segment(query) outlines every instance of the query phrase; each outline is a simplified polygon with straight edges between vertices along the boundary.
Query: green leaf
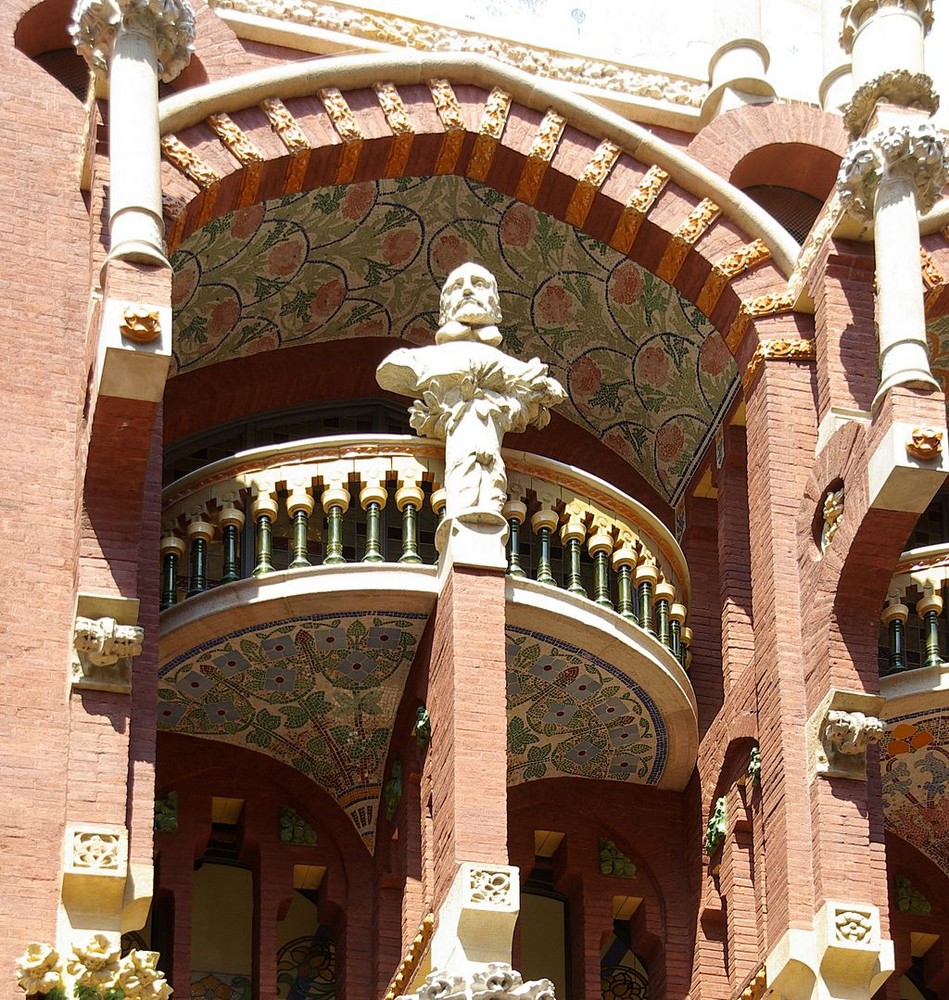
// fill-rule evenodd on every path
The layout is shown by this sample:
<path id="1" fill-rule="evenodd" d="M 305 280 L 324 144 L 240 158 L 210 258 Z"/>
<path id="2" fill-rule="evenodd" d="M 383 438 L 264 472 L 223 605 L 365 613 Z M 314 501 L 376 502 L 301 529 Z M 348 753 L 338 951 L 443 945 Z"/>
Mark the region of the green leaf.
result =
<path id="1" fill-rule="evenodd" d="M 207 342 L 207 320 L 205 316 L 199 315 L 195 315 L 187 324 L 178 330 L 177 338 L 179 343 L 186 343 L 191 342 L 195 344 L 203 344 Z"/>
<path id="2" fill-rule="evenodd" d="M 272 732 L 276 731 L 280 725 L 280 716 L 269 712 L 265 709 L 261 709 L 255 716 L 255 724 L 261 728 Z"/>
<path id="3" fill-rule="evenodd" d="M 299 290 L 295 296 L 281 307 L 279 314 L 282 317 L 293 316 L 305 322 L 310 318 L 310 306 L 314 298 L 314 294 L 305 290 Z"/>
<path id="4" fill-rule="evenodd" d="M 522 719 L 514 715 L 510 720 L 508 725 L 507 738 L 509 752 L 513 755 L 519 755 L 532 743 L 538 742 L 538 736 L 528 731 Z"/>
<path id="5" fill-rule="evenodd" d="M 622 402 L 620 396 L 620 390 L 629 384 L 625 379 L 614 382 L 602 382 L 600 388 L 589 398 L 589 405 L 593 407 L 603 407 L 609 409 L 615 413 L 619 413 L 622 407 Z"/>
<path id="6" fill-rule="evenodd" d="M 259 300 L 270 296 L 281 290 L 285 287 L 286 282 L 280 279 L 273 279 L 258 275 L 255 278 L 255 298 Z"/>

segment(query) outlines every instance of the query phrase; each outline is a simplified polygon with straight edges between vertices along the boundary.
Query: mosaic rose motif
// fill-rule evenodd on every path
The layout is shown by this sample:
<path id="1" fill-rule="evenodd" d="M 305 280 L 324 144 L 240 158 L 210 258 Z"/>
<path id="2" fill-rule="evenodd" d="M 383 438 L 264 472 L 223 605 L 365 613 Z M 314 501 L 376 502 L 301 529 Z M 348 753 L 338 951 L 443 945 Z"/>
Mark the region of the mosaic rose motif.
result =
<path id="1" fill-rule="evenodd" d="M 507 245 L 514 247 L 527 247 L 536 234 L 538 230 L 535 213 L 526 206 L 518 203 L 513 205 L 504 215 L 501 222 L 500 231 L 502 242 Z"/>
<path id="2" fill-rule="evenodd" d="M 643 281 L 639 267 L 631 262 L 619 264 L 611 276 L 609 288 L 612 298 L 621 305 L 630 305 L 638 300 L 643 290 Z"/>
<path id="3" fill-rule="evenodd" d="M 666 283 L 589 236 L 483 185 L 449 175 L 320 188 L 251 206 L 211 222 L 188 238 L 174 257 L 175 370 L 184 371 L 236 357 L 333 338 L 399 336 L 412 343 L 429 343 L 436 329 L 439 288 L 448 272 L 468 259 L 480 262 L 497 276 L 501 293 L 506 348 L 521 358 L 540 357 L 567 388 L 571 399 L 559 410 L 632 464 L 660 493 L 675 501 L 737 392 L 735 364 L 708 321 Z M 682 429 L 682 445 L 656 438 L 670 420 Z"/>

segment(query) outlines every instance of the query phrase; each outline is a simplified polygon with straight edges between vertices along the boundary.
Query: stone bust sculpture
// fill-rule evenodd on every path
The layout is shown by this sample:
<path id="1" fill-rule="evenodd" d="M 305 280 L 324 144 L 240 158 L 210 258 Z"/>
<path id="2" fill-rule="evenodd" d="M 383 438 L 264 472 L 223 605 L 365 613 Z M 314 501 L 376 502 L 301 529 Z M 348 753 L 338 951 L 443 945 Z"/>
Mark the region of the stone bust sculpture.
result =
<path id="1" fill-rule="evenodd" d="M 377 368 L 377 381 L 383 388 L 405 395 L 421 394 L 410 409 L 410 424 L 423 436 L 445 441 L 446 518 L 479 523 L 507 524 L 501 513 L 508 487 L 501 453 L 502 440 L 506 433 L 523 431 L 530 424 L 543 428 L 549 420 L 549 407 L 564 401 L 565 391 L 536 357 L 525 363 L 496 349 L 502 338 L 497 325 L 501 319 L 497 284 L 492 274 L 478 264 L 466 263 L 455 269 L 446 280 L 441 294 L 439 326 L 435 346 L 398 350 L 389 355 Z"/>
<path id="2" fill-rule="evenodd" d="M 436 334 L 436 345 L 459 340 L 479 342 L 495 346 L 501 343 L 502 337 L 498 327 L 501 317 L 498 289 L 494 276 L 482 266 L 470 262 L 461 265 L 449 274 L 443 286 L 440 299 L 439 328 Z"/>

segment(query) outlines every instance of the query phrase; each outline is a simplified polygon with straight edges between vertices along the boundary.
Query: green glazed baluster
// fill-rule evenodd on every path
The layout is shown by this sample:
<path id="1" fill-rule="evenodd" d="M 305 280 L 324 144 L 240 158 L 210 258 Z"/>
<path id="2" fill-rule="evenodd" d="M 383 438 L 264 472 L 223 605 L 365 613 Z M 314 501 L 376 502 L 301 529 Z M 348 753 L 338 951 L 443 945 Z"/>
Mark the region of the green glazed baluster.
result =
<path id="1" fill-rule="evenodd" d="M 552 573 L 551 560 L 551 532 L 556 529 L 559 522 L 559 515 L 552 508 L 541 508 L 532 517 L 531 522 L 532 528 L 538 539 L 538 561 L 536 577 L 537 582 L 546 584 L 557 585 Z"/>
<path id="2" fill-rule="evenodd" d="M 347 488 L 340 484 L 325 488 L 322 497 L 322 505 L 327 517 L 327 538 L 323 564 L 328 565 L 342 564 L 346 562 L 343 553 L 342 530 L 342 517 L 348 511 L 350 500 L 350 494 Z"/>
<path id="3" fill-rule="evenodd" d="M 367 523 L 366 546 L 362 561 L 369 563 L 379 563 L 385 561 L 381 549 L 381 512 L 387 500 L 387 490 L 382 484 L 366 485 L 360 492 L 360 503 L 366 513 Z"/>
<path id="4" fill-rule="evenodd" d="M 593 599 L 598 605 L 612 609 L 613 605 L 610 595 L 609 572 L 609 561 L 613 548 L 613 537 L 600 525 L 596 525 L 594 532 L 590 537 L 587 544 L 588 549 L 594 560 L 594 594 Z"/>
<path id="5" fill-rule="evenodd" d="M 925 647 L 926 655 L 924 663 L 925 668 L 938 667 L 942 662 L 939 646 L 938 623 L 938 617 L 943 609 L 943 602 L 942 597 L 935 593 L 932 585 L 927 584 L 924 590 L 924 596 L 916 605 L 917 613 L 923 621 L 925 630 Z"/>
<path id="6" fill-rule="evenodd" d="M 527 575 L 520 563 L 519 544 L 520 527 L 526 519 L 527 513 L 527 506 L 519 500 L 508 500 L 502 510 L 502 515 L 506 518 L 509 528 L 508 551 L 508 574 L 514 577 L 523 578 Z"/>
<path id="7" fill-rule="evenodd" d="M 160 602 L 160 610 L 177 604 L 177 577 L 179 560 L 183 557 L 186 547 L 183 540 L 173 535 L 169 535 L 162 538 L 161 543 L 162 569 L 162 586 Z"/>
<path id="8" fill-rule="evenodd" d="M 887 675 L 904 672 L 907 668 L 905 660 L 905 626 L 909 611 L 908 607 L 896 597 L 891 597 L 887 606 L 884 610 L 882 617 L 883 623 L 888 626 L 889 638 L 889 650 Z"/>
<path id="9" fill-rule="evenodd" d="M 240 534 L 245 522 L 244 514 L 232 504 L 224 506 L 218 520 L 222 530 L 224 553 L 222 572 L 222 584 L 231 583 L 240 579 L 239 551 L 240 547 Z"/>
<path id="10" fill-rule="evenodd" d="M 424 500 L 424 494 L 420 486 L 409 483 L 398 488 L 395 495 L 396 505 L 402 516 L 402 553 L 399 559 L 399 563 L 406 564 L 420 564 L 422 560 L 418 552 L 418 538 L 417 515 Z"/>
<path id="11" fill-rule="evenodd" d="M 207 591 L 207 565 L 208 547 L 213 535 L 213 527 L 208 521 L 196 520 L 189 523 L 187 531 L 191 546 L 190 557 L 190 582 L 188 596 L 192 596 Z"/>
<path id="12" fill-rule="evenodd" d="M 272 495 L 264 493 L 257 496 L 254 501 L 253 508 L 253 513 L 256 529 L 255 535 L 256 549 L 255 567 L 252 576 L 259 576 L 275 571 L 271 560 L 272 556 L 272 525 L 277 515 L 278 510 L 276 500 Z"/>

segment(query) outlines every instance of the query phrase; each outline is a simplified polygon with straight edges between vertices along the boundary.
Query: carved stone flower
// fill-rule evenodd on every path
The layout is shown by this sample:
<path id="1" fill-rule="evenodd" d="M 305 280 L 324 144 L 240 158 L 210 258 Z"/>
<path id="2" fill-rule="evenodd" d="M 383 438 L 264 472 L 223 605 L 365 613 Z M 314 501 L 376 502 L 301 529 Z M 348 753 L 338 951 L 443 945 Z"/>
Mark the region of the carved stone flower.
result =
<path id="1" fill-rule="evenodd" d="M 867 914 L 856 911 L 839 911 L 836 915 L 835 921 L 839 937 L 845 940 L 853 942 L 861 942 L 870 934 L 872 927 L 871 919 Z"/>
<path id="2" fill-rule="evenodd" d="M 116 984 L 122 991 L 126 1000 L 166 1000 L 172 994 L 172 989 L 165 979 L 162 971 L 157 968 L 160 953 L 151 951 L 132 950 L 121 962 Z"/>
<path id="3" fill-rule="evenodd" d="M 57 951 L 46 943 L 29 943 L 25 953 L 16 961 L 18 987 L 28 995 L 44 994 L 61 985 L 61 976 L 60 957 Z"/>
<path id="4" fill-rule="evenodd" d="M 67 972 L 76 978 L 76 984 L 95 988 L 110 987 L 114 985 L 119 969 L 120 949 L 118 945 L 113 945 L 105 934 L 93 934 L 85 946 L 74 945 L 72 955 L 67 965 Z"/>

